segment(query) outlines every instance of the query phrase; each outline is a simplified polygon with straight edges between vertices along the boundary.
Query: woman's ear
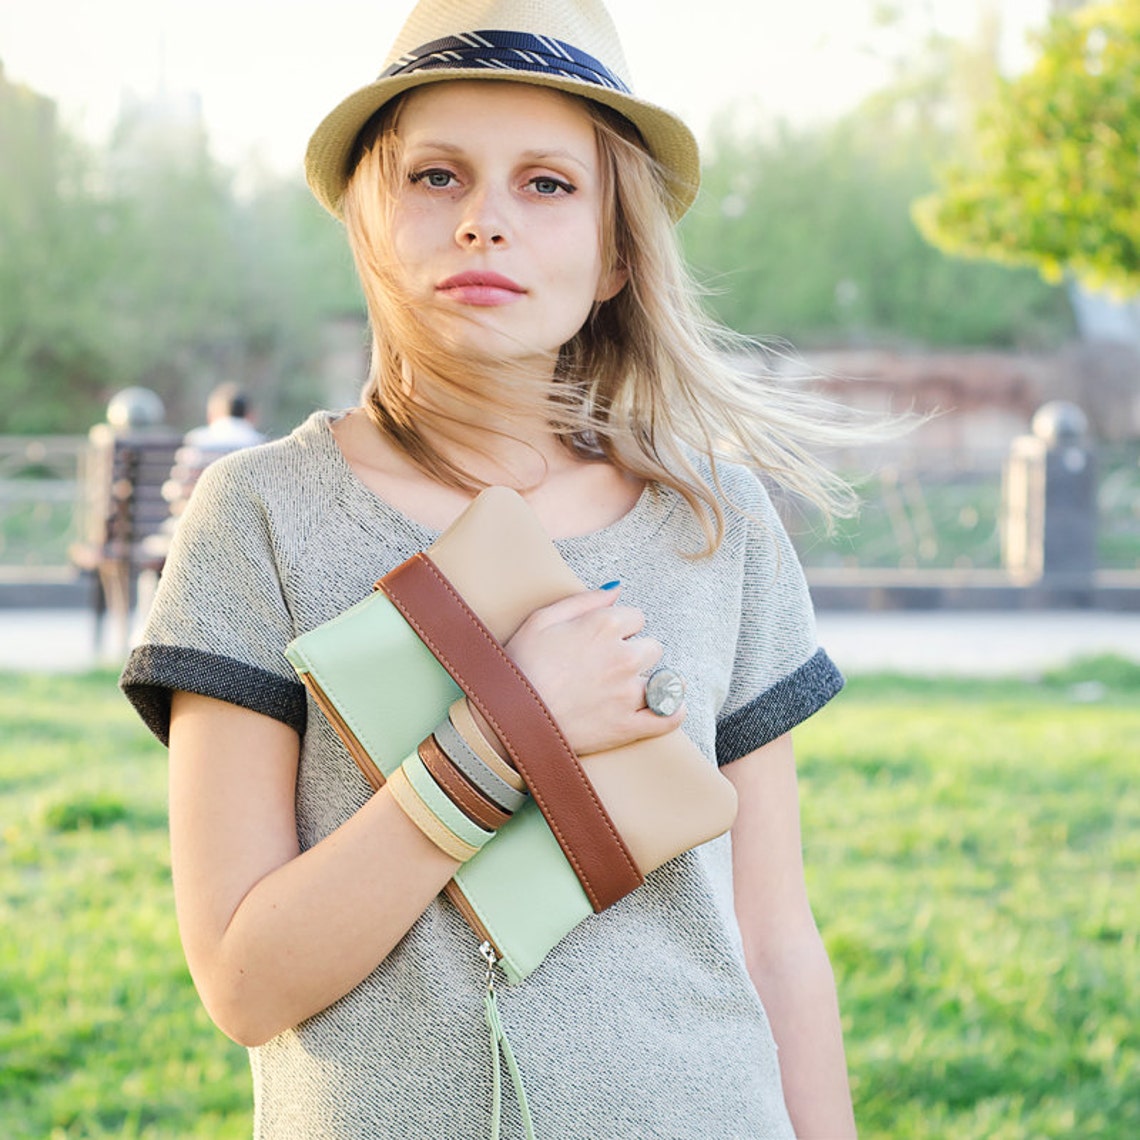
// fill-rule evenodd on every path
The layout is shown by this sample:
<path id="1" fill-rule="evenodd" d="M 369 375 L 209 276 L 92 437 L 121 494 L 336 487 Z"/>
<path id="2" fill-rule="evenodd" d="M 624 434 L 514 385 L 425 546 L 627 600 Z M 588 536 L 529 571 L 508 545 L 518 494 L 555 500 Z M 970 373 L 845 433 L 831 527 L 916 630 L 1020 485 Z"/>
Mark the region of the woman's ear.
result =
<path id="1" fill-rule="evenodd" d="M 629 275 L 628 271 L 624 266 L 620 266 L 602 274 L 595 297 L 596 302 L 602 303 L 611 299 L 619 293 L 628 281 Z"/>

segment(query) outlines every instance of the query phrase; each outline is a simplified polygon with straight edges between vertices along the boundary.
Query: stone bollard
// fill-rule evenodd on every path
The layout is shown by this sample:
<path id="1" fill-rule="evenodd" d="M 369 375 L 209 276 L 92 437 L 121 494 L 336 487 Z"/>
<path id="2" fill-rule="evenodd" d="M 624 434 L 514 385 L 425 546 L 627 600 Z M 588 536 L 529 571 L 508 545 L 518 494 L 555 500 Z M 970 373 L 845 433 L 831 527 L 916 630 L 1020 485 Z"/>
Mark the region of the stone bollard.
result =
<path id="1" fill-rule="evenodd" d="M 160 397 L 149 389 L 141 387 L 130 387 L 121 390 L 112 397 L 106 410 L 106 422 L 113 429 L 122 434 L 150 429 L 162 430 L 165 422 L 165 409 Z"/>
<path id="2" fill-rule="evenodd" d="M 1078 406 L 1064 401 L 1053 401 L 1041 407 L 1032 418 L 1031 433 L 1013 440 L 1004 473 L 1002 542 L 1004 566 L 1018 585 L 1039 586 L 1069 603 L 1087 604 L 1091 601 L 1097 564 L 1096 459 L 1089 442 L 1088 419 Z"/>

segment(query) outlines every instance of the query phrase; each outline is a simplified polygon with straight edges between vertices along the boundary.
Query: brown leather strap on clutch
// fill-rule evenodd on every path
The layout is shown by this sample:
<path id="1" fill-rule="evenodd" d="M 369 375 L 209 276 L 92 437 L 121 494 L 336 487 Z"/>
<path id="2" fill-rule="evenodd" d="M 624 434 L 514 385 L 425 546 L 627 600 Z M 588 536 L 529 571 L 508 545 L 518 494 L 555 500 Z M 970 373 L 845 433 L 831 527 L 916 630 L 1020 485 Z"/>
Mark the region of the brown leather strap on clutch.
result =
<path id="1" fill-rule="evenodd" d="M 644 878 L 565 738 L 542 699 L 477 616 L 426 554 L 419 552 L 377 583 L 499 736 L 580 881 L 594 910 L 601 911 L 640 885 Z"/>

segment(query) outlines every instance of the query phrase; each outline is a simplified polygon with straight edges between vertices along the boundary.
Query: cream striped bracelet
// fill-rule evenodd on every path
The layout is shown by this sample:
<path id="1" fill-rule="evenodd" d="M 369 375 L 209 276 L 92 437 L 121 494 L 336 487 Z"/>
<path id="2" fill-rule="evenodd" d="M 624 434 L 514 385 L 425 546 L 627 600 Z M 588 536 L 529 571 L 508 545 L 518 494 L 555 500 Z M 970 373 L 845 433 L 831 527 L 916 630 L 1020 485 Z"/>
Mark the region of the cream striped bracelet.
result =
<path id="1" fill-rule="evenodd" d="M 461 697 L 449 708 L 449 720 L 458 733 L 488 768 L 509 785 L 519 791 L 526 791 L 526 785 L 518 771 L 504 760 L 486 738 L 476 722 L 465 697 Z"/>
<path id="2" fill-rule="evenodd" d="M 389 777 L 386 785 L 397 804 L 424 835 L 443 852 L 459 862 L 466 862 L 496 833 L 479 828 L 458 808 L 428 773 L 417 751 L 412 753 Z"/>

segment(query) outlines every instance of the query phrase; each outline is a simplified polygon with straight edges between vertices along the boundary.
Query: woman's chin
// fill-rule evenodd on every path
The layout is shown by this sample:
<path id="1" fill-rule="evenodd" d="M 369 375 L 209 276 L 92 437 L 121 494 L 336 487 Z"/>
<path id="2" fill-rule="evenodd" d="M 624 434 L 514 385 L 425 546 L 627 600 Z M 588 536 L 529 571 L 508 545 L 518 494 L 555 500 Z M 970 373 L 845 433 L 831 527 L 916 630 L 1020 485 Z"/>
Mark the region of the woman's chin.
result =
<path id="1" fill-rule="evenodd" d="M 496 326 L 492 321 L 473 315 L 455 317 L 438 323 L 437 330 L 449 348 L 455 352 L 493 361 L 503 361 L 522 365 L 533 364 L 549 368 L 557 358 L 557 349 L 543 348 L 524 341 L 508 329 Z"/>

